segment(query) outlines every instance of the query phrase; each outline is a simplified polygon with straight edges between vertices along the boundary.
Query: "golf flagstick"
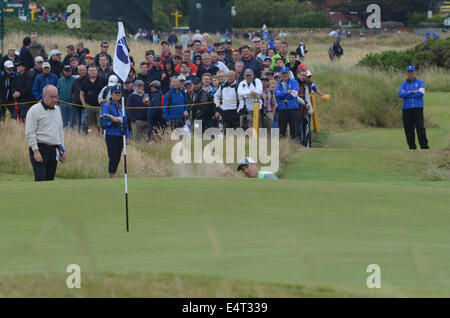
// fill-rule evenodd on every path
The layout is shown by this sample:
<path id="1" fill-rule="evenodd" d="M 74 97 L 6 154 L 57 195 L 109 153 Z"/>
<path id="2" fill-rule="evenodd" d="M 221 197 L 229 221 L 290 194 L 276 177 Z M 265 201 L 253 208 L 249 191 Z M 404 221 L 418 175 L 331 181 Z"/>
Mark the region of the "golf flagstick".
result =
<path id="1" fill-rule="evenodd" d="M 128 77 L 131 67 L 128 48 L 126 41 L 126 37 L 124 28 L 123 23 L 119 19 L 118 26 L 118 33 L 116 46 L 113 64 L 113 69 L 115 74 L 125 83 Z M 129 233 L 128 193 L 127 174 L 127 150 L 126 143 L 127 125 L 125 113 L 125 104 L 123 94 L 122 95 L 122 109 L 123 127 L 125 127 L 123 137 L 124 160 L 125 178 L 125 192 L 126 214 L 126 229 Z M 122 87 L 122 94 L 123 92 L 123 85 Z"/>
<path id="2" fill-rule="evenodd" d="M 124 129 L 123 138 L 124 158 L 124 173 L 125 189 L 125 193 L 126 213 L 126 229 L 128 233 L 129 231 L 129 226 L 128 205 L 128 194 L 127 173 L 127 152 L 126 137 L 127 129 Z M 122 108 L 123 124 L 125 128 L 127 124 L 125 116 L 125 107 L 124 98 L 122 95 Z"/>

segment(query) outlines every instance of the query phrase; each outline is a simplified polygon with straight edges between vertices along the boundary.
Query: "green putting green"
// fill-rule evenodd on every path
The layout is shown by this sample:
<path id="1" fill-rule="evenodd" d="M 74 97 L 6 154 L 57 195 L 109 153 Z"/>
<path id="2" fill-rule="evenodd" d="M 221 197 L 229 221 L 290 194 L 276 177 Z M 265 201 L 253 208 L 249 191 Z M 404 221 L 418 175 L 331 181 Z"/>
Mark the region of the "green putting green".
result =
<path id="1" fill-rule="evenodd" d="M 429 130 L 430 144 L 435 147 L 429 152 L 406 150 L 402 130 L 370 129 L 334 135 L 326 149 L 301 150 L 280 173 L 285 180 L 265 181 L 238 179 L 202 179 L 138 178 L 129 180 L 131 233 L 125 233 L 125 218 L 122 180 L 58 180 L 52 183 L 33 183 L 31 177 L 0 174 L 0 296 L 173 296 L 220 297 L 311 296 L 450 296 L 450 234 L 447 227 L 450 222 L 450 182 L 420 182 L 431 158 L 448 142 L 450 118 L 445 102 L 450 94 L 428 94 L 426 106 L 439 127 Z M 65 287 L 66 267 L 70 264 L 79 264 L 82 270 L 82 290 L 70 290 Z M 377 263 L 381 268 L 381 290 L 368 289 L 366 267 Z"/>
<path id="2" fill-rule="evenodd" d="M 258 182 L 253 180 L 171 179 L 132 179 L 130 183 L 130 206 L 131 232 L 126 234 L 121 181 L 104 180 L 60 181 L 43 184 L 13 182 L 1 184 L 0 189 L 4 197 L 0 211 L 1 236 L 0 245 L 0 274 L 64 272 L 68 264 L 79 264 L 85 273 L 117 271 L 121 273 L 152 272 L 213 276 L 262 282 L 322 286 L 331 286 L 343 292 L 358 290 L 369 291 L 366 286 L 366 267 L 370 264 L 380 264 L 386 293 L 390 295 L 448 295 L 448 270 L 450 266 L 449 223 L 449 183 L 348 183 L 301 181 Z M 50 289 L 54 282 L 48 282 Z M 22 199 L 27 192 L 27 200 Z"/>

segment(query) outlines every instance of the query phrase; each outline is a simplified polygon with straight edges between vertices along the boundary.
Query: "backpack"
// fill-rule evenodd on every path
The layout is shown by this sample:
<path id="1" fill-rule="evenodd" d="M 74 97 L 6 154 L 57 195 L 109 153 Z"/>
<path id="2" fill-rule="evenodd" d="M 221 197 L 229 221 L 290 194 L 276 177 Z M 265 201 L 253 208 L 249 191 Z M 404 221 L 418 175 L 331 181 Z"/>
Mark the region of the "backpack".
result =
<path id="1" fill-rule="evenodd" d="M 107 98 L 105 97 L 107 97 L 110 90 L 110 87 L 108 86 L 106 86 L 106 88 L 103 93 L 102 98 L 103 100 Z"/>

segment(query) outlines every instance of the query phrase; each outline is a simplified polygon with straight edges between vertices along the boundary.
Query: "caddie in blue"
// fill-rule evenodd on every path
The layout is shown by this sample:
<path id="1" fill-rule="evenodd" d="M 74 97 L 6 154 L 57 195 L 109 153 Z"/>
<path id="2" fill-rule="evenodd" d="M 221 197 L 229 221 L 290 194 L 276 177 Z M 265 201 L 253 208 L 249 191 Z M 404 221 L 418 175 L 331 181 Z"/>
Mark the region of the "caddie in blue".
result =
<path id="1" fill-rule="evenodd" d="M 401 86 L 398 94 L 400 98 L 403 98 L 403 118 L 404 128 L 408 145 L 410 149 L 417 149 L 415 139 L 415 129 L 417 130 L 417 134 L 420 146 L 423 149 L 429 149 L 428 142 L 424 125 L 424 117 L 423 113 L 424 105 L 425 86 L 424 82 L 416 78 L 416 68 L 413 66 L 407 66 L 407 74 L 408 78 Z"/>
<path id="2" fill-rule="evenodd" d="M 112 98 L 102 106 L 101 115 L 101 123 L 106 132 L 105 138 L 109 160 L 109 176 L 111 179 L 115 177 L 120 160 L 123 148 L 123 134 L 126 133 L 126 143 L 129 144 L 130 137 L 127 125 L 127 117 L 123 115 L 121 105 L 122 89 L 121 85 L 116 85 L 111 87 Z"/>

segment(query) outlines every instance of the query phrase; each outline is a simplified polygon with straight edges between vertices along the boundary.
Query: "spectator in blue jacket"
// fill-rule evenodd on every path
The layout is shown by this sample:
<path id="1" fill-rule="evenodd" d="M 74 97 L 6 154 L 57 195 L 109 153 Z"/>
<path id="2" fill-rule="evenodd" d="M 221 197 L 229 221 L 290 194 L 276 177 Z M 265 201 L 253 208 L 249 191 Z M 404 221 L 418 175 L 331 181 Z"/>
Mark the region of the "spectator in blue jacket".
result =
<path id="1" fill-rule="evenodd" d="M 162 105 L 162 99 L 163 93 L 161 89 L 161 83 L 158 81 L 154 81 L 150 83 L 151 102 L 150 103 L 149 108 L 147 112 L 147 121 L 149 125 L 148 137 L 151 141 L 151 139 L 157 129 L 163 127 L 160 127 L 160 119 L 162 111 L 161 107 Z"/>
<path id="2" fill-rule="evenodd" d="M 290 76 L 291 71 L 289 67 L 285 67 L 281 69 L 281 74 L 282 80 L 277 85 L 275 92 L 277 103 L 279 128 L 281 137 L 286 137 L 287 126 L 289 123 L 290 133 L 290 138 L 294 140 L 297 138 L 299 122 L 299 109 L 298 98 L 299 84 L 295 79 L 291 79 Z"/>
<path id="3" fill-rule="evenodd" d="M 187 96 L 184 90 L 180 88 L 180 82 L 177 76 L 171 78 L 171 87 L 169 91 L 164 96 L 164 105 L 163 112 L 165 120 L 170 123 L 172 129 L 180 128 L 185 125 L 185 118 L 189 117 L 188 111 L 188 107 L 189 101 Z"/>
<path id="4" fill-rule="evenodd" d="M 425 86 L 424 82 L 416 78 L 416 68 L 413 66 L 407 66 L 407 74 L 408 78 L 401 86 L 398 94 L 400 98 L 403 98 L 403 118 L 404 128 L 408 145 L 410 149 L 417 149 L 415 141 L 415 130 L 416 128 L 419 142 L 422 149 L 429 149 L 428 142 L 424 125 L 424 115 L 423 117 L 424 102 L 423 98 L 425 93 Z"/>
<path id="5" fill-rule="evenodd" d="M 149 95 L 144 92 L 144 82 L 141 80 L 136 80 L 134 84 L 135 84 L 135 91 L 128 96 L 126 104 L 129 109 L 127 112 L 129 118 L 131 122 L 133 138 L 136 140 L 146 137 L 149 127 L 147 120 L 147 115 L 148 109 L 150 102 Z"/>
<path id="6" fill-rule="evenodd" d="M 425 42 L 431 38 L 431 33 L 429 32 L 427 32 L 425 36 L 424 41 Z"/>
<path id="7" fill-rule="evenodd" d="M 42 73 L 38 75 L 35 79 L 33 89 L 33 93 L 34 97 L 38 100 L 41 100 L 42 98 L 43 89 L 48 85 L 53 85 L 56 87 L 58 83 L 58 78 L 56 74 L 51 73 L 51 68 L 49 63 L 45 62 L 44 64 L 43 62 L 43 68 Z"/>
<path id="8" fill-rule="evenodd" d="M 147 72 L 147 74 L 150 78 L 151 81 L 157 80 L 158 81 L 162 81 L 162 76 L 164 72 L 164 71 L 161 66 L 161 58 L 158 54 L 157 56 L 154 56 L 152 66 Z"/>
<path id="9" fill-rule="evenodd" d="M 74 106 L 70 103 L 72 103 L 72 87 L 76 79 L 72 75 L 72 70 L 70 65 L 65 65 L 63 71 L 63 77 L 59 79 L 57 84 L 59 104 L 62 117 L 63 127 L 67 127 L 70 123 L 70 127 L 74 128 L 75 115 Z"/>
<path id="10" fill-rule="evenodd" d="M 130 137 L 127 125 L 127 116 L 123 114 L 121 105 L 122 89 L 121 85 L 116 85 L 111 88 L 112 96 L 110 100 L 102 106 L 101 115 L 102 126 L 105 128 L 105 140 L 106 142 L 109 160 L 109 177 L 114 179 L 119 164 L 123 148 L 123 134 L 126 130 L 126 144 L 129 144 Z"/>

